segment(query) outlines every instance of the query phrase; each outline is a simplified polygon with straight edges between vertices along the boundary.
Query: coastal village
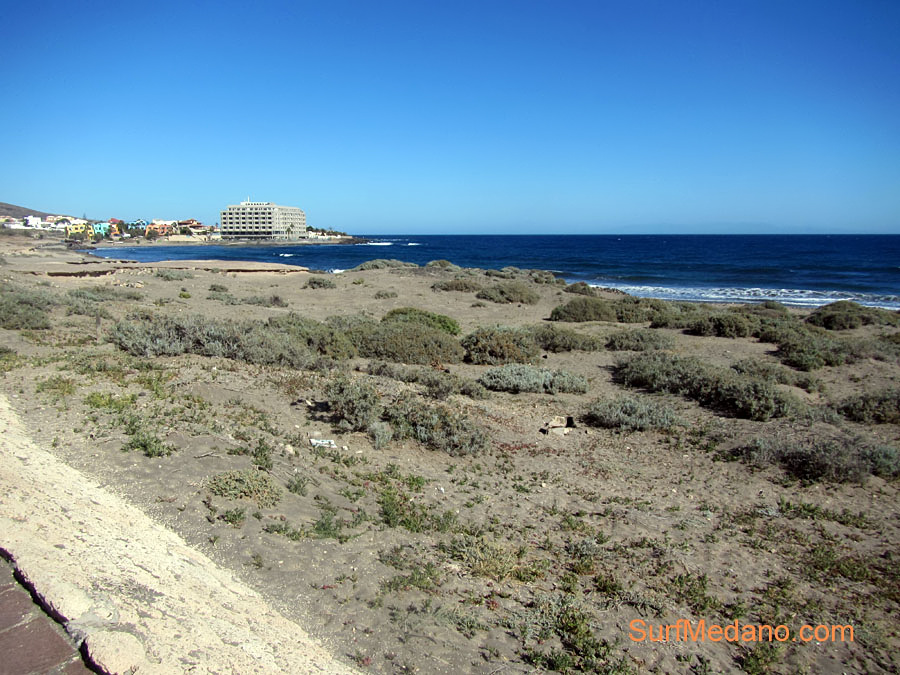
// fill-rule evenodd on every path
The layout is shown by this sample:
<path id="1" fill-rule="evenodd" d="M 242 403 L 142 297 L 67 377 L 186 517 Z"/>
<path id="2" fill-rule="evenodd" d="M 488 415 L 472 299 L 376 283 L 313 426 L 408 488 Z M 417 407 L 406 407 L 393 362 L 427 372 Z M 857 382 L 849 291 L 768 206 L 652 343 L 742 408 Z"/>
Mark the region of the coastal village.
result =
<path id="1" fill-rule="evenodd" d="M 221 224 L 207 225 L 194 218 L 179 220 L 153 219 L 149 221 L 142 219 L 127 221 L 115 217 L 104 220 L 94 220 L 66 215 L 41 214 L 37 212 L 24 216 L 6 215 L 0 209 L 0 228 L 27 231 L 34 234 L 53 233 L 64 236 L 67 241 L 92 243 L 101 241 L 152 240 L 186 243 L 195 243 L 228 240 L 281 240 L 285 241 L 316 240 L 328 241 L 347 237 L 345 233 L 307 225 L 305 213 L 300 208 L 280 206 L 270 202 L 252 202 L 248 200 L 236 205 L 230 205 L 221 212 Z M 29 210 L 13 207 L 21 211 Z"/>

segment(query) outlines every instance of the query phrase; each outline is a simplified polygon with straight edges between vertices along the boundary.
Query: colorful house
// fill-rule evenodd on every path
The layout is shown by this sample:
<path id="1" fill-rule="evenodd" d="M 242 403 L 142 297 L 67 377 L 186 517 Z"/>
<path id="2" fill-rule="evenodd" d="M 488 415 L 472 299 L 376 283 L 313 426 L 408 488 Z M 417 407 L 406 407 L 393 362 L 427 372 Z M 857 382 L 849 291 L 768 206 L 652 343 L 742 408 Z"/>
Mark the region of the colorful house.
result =
<path id="1" fill-rule="evenodd" d="M 82 222 L 71 222 L 66 225 L 66 238 L 69 239 L 75 238 L 75 235 L 79 234 L 83 237 L 89 236 L 86 231 L 87 225 Z"/>

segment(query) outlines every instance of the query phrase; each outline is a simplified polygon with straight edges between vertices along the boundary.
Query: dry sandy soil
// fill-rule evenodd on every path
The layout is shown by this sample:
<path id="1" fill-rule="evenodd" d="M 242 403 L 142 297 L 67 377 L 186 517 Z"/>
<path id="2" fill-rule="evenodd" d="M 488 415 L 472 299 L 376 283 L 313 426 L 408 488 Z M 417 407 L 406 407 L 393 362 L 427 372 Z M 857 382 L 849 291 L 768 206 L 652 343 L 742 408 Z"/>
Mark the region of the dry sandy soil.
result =
<path id="1" fill-rule="evenodd" d="M 834 437 L 852 452 L 875 446 L 896 459 L 900 424 L 852 422 L 837 411 L 852 396 L 899 388 L 900 362 L 889 336 L 897 326 L 871 325 L 834 333 L 837 339 L 884 345 L 845 364 L 818 368 L 805 389 L 789 384 L 770 385 L 795 402 L 788 414 L 756 421 L 687 397 L 624 387 L 616 365 L 638 353 L 607 350 L 538 351 L 533 365 L 585 378 L 586 393 L 491 393 L 487 398 L 441 393 L 429 398 L 422 384 L 369 374 L 371 359 L 358 357 L 297 369 L 201 355 L 143 356 L 126 353 L 109 339 L 117 321 L 135 314 L 257 322 L 294 313 L 319 321 L 336 315 L 380 318 L 396 307 L 417 307 L 456 319 L 462 337 L 483 326 L 545 326 L 553 308 L 576 297 L 560 285 L 523 280 L 540 298 L 534 304 L 479 302 L 473 292 L 435 292 L 433 283 L 461 276 L 487 287 L 501 280 L 479 272 L 437 267 L 351 271 L 332 277 L 336 288 L 307 288 L 310 272 L 273 265 L 123 264 L 88 260 L 54 245 L 0 236 L 2 291 L 36 293 L 59 300 L 47 309 L 51 328 L 0 330 L 2 389 L 36 445 L 136 507 L 258 592 L 275 609 L 323 642 L 338 659 L 361 670 L 386 673 L 654 672 L 888 673 L 899 670 L 900 505 L 897 477 L 864 473 L 858 480 L 809 476 L 774 459 L 738 460 L 755 438 L 799 447 Z M 423 404 L 465 415 L 489 439 L 481 452 L 444 452 L 407 437 L 376 444 L 371 434 L 337 424 L 328 392 L 344 376 L 371 385 L 388 410 L 408 390 Z M 796 638 L 803 625 L 852 625 L 853 641 L 744 642 L 672 639 L 667 642 L 640 640 L 636 627 L 674 624 L 680 619 L 724 625 L 785 624 Z M 677 328 L 654 328 L 670 339 L 665 355 L 694 357 L 722 369 L 749 358 L 779 369 L 776 346 L 753 337 L 732 338 L 689 335 Z M 589 426 L 583 416 L 590 403 L 627 396 L 669 409 L 678 420 L 664 429 L 640 431 Z M 418 372 L 474 382 L 492 366 L 450 361 L 422 364 Z M 71 312 L 72 289 L 110 288 L 99 317 Z M 561 325 L 603 343 L 611 333 L 650 325 L 594 321 Z M 266 481 L 256 499 L 222 476 L 233 470 Z M 544 433 L 553 417 L 572 418 L 570 428 Z M 274 296 L 285 306 L 246 304 L 242 299 Z M 158 268 L 192 268 L 187 276 L 158 275 Z M 312 446 L 311 440 L 333 440 L 334 448 Z"/>

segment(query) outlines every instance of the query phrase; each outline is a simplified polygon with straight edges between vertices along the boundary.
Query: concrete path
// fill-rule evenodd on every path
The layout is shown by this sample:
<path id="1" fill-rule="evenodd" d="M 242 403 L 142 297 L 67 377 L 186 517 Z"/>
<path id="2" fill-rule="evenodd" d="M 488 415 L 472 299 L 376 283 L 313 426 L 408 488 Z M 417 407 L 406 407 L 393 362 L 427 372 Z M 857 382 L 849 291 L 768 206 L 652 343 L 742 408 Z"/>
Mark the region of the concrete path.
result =
<path id="1" fill-rule="evenodd" d="M 340 663 L 304 631 L 271 608 L 260 595 L 145 514 L 32 443 L 4 395 L 0 393 L 0 545 L 26 583 L 33 588 L 44 606 L 60 617 L 66 632 L 100 671 L 110 673 L 168 674 L 181 673 L 351 673 L 356 671 Z M 16 606 L 25 607 L 23 598 L 7 599 L 15 620 Z M 23 647 L 38 653 L 51 650 L 32 642 Z M 22 626 L 24 616 L 10 627 Z M 32 630 L 47 631 L 37 623 Z"/>

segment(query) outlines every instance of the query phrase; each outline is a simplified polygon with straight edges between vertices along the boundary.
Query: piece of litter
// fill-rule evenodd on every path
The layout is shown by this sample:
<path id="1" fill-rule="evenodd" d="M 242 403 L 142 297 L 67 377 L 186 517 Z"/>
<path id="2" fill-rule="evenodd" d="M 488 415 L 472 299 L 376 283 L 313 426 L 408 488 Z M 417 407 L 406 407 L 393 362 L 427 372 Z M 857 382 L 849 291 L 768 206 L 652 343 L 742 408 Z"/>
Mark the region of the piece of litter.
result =
<path id="1" fill-rule="evenodd" d="M 321 439 L 309 438 L 310 445 L 314 447 L 322 447 L 335 448 L 337 447 L 334 441 L 330 439 Z"/>

